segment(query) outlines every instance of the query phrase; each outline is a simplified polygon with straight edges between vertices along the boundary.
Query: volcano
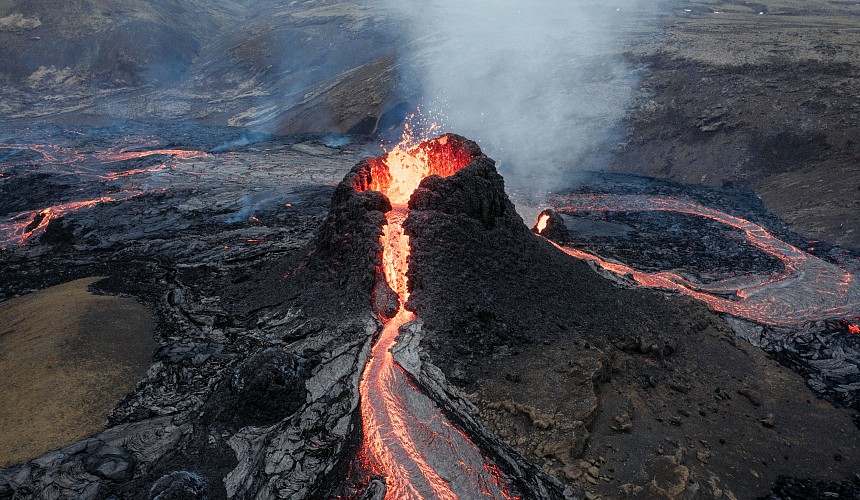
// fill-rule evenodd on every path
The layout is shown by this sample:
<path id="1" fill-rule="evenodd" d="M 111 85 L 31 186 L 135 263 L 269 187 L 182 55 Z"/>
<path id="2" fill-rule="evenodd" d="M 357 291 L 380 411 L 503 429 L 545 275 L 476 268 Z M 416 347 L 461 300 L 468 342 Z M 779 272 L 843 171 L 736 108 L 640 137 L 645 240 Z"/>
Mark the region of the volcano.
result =
<path id="1" fill-rule="evenodd" d="M 82 276 L 112 276 L 92 286 L 103 293 L 133 294 L 157 313 L 159 347 L 147 376 L 111 411 L 105 431 L 0 471 L 0 498 L 36 496 L 101 498 L 568 498 L 592 490 L 611 497 L 675 498 L 729 491 L 740 498 L 786 491 L 857 491 L 848 477 L 858 466 L 859 438 L 849 410 L 857 403 L 852 353 L 858 342 L 849 299 L 827 302 L 832 292 L 853 298 L 854 271 L 829 255 L 813 255 L 747 194 L 616 175 L 599 175 L 569 192 L 555 194 L 530 230 L 506 193 L 504 179 L 475 142 L 448 133 L 428 141 L 406 140 L 379 157 L 360 160 L 333 188 L 288 175 L 295 162 L 329 182 L 343 173 L 319 144 L 261 145 L 275 159 L 261 165 L 251 152 L 220 154 L 163 147 L 72 156 L 48 179 L 81 179 L 73 195 L 98 201 L 59 213 L 43 209 L 22 190 L 3 253 L 13 293 Z M 224 195 L 234 190 L 248 193 L 224 207 Z M 772 286 L 796 290 L 773 302 Z M 210 195 L 211 212 L 195 199 Z M 270 196 L 282 201 L 262 209 Z"/>

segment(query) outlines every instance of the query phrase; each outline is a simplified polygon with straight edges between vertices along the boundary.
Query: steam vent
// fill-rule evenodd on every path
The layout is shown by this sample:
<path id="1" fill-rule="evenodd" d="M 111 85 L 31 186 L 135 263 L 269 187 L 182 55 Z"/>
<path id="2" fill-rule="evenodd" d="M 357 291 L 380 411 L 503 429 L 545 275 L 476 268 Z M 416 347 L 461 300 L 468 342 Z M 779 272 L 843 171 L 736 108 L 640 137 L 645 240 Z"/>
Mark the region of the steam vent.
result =
<path id="1" fill-rule="evenodd" d="M 20 253 L 42 245 L 77 256 L 56 268 L 56 275 L 111 276 L 88 280 L 97 292 L 135 295 L 156 314 L 158 347 L 143 379 L 109 412 L 106 426 L 85 438 L 75 437 L 0 471 L 0 498 L 121 498 L 566 499 L 597 490 L 607 497 L 648 498 L 751 498 L 765 493 L 813 496 L 823 491 L 856 498 L 858 485 L 842 476 L 860 469 L 860 436 L 849 409 L 858 408 L 856 311 L 859 293 L 852 271 L 804 251 L 769 219 L 757 199 L 740 192 L 699 191 L 673 183 L 600 173 L 582 188 L 551 196 L 530 230 L 506 193 L 504 179 L 474 141 L 448 133 L 424 142 L 405 140 L 380 157 L 360 160 L 333 189 L 286 177 L 275 183 L 292 202 L 254 213 L 265 193 L 242 199 L 228 214 L 207 215 L 189 196 L 199 181 L 102 197 L 85 208 L 21 213 Z M 233 188 L 229 182 L 263 182 L 290 169 L 244 170 L 239 165 L 211 186 L 214 204 Z M 187 162 L 191 179 L 206 162 L 236 161 L 202 152 L 172 154 L 157 150 L 179 172 Z M 111 238 L 95 238 L 92 227 L 117 221 L 126 213 L 143 214 L 135 223 L 108 227 Z M 303 144 L 302 166 L 319 162 L 320 146 Z M 8 268 L 22 283 L 31 273 L 23 256 Z M 816 449 L 827 460 L 795 459 Z M 128 202 L 154 208 L 128 212 Z M 121 161 L 151 161 L 147 154 Z"/>

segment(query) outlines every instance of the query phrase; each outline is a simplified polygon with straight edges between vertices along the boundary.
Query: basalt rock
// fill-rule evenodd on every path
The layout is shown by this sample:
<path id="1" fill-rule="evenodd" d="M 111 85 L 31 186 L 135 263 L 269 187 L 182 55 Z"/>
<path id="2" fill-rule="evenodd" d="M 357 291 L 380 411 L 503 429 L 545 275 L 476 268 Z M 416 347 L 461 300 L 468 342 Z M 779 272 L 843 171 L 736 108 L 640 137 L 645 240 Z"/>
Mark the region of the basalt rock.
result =
<path id="1" fill-rule="evenodd" d="M 580 260 L 569 258 L 544 238 L 530 231 L 518 216 L 509 214 L 502 184 L 496 182 L 488 160 L 478 159 L 454 176 L 426 179 L 410 201 L 412 210 L 404 226 L 411 239 L 410 306 L 422 320 L 421 340 L 412 347 L 420 361 L 406 368 L 429 388 L 431 367 L 438 367 L 450 393 L 464 395 L 496 437 L 530 462 L 576 488 L 612 497 L 621 496 L 608 474 L 632 483 L 640 468 L 629 466 L 632 455 L 640 465 L 648 458 L 641 450 L 662 446 L 662 435 L 685 435 L 706 441 L 713 427 L 729 421 L 753 438 L 761 450 L 781 458 L 780 441 L 757 420 L 768 413 L 781 414 L 772 402 L 778 400 L 774 392 L 796 391 L 814 397 L 795 377 L 776 389 L 756 386 L 755 381 L 785 373 L 761 360 L 764 356 L 753 347 L 735 338 L 727 324 L 704 305 L 656 291 L 607 282 Z M 764 403 L 755 419 L 745 417 L 747 401 L 740 412 L 729 405 L 713 403 L 696 413 L 679 406 L 678 415 L 662 414 L 661 406 L 681 405 L 685 397 L 718 401 L 713 391 L 718 379 L 721 390 L 735 394 L 748 385 L 761 392 Z M 681 464 L 700 485 L 724 474 L 716 457 L 738 453 L 729 447 L 711 450 L 703 446 Z M 714 488 L 752 496 L 771 487 L 775 478 L 758 473 L 726 484 L 713 480 Z M 840 439 L 829 441 L 829 449 L 856 438 L 844 415 L 830 407 L 828 415 L 839 423 Z M 814 442 L 821 437 L 795 422 L 794 436 Z M 558 430 L 566 430 L 572 445 L 559 449 Z M 615 455 L 596 475 L 588 472 L 605 456 Z M 629 410 L 646 406 L 655 418 L 644 419 Z M 659 487 L 667 491 L 681 488 L 687 483 L 680 479 Z M 854 372 L 838 374 L 828 368 L 828 373 L 841 376 L 844 384 L 854 383 Z M 651 181 L 637 179 L 634 192 L 646 191 Z M 501 411 L 497 408 L 527 409 L 535 417 L 525 421 L 522 411 Z M 619 425 L 613 418 L 626 411 L 633 417 Z M 820 474 L 830 465 L 821 463 L 813 474 Z M 821 418 L 817 407 L 805 418 Z M 633 355 L 628 351 L 632 341 L 640 346 Z M 487 200 L 472 199 L 479 191 Z M 795 470 L 808 470 L 794 462 Z"/>
<path id="2" fill-rule="evenodd" d="M 261 352 L 254 354 L 236 368 L 229 380 L 210 399 L 204 410 L 211 412 L 213 421 L 229 422 L 238 429 L 250 425 L 264 426 L 273 424 L 294 413 L 306 400 L 307 393 L 305 383 L 312 366 L 309 361 L 294 353 L 275 348 L 268 348 Z"/>
<path id="3" fill-rule="evenodd" d="M 496 172 L 494 160 L 484 157 L 478 157 L 457 173 L 447 178 L 431 176 L 423 180 L 410 199 L 409 208 L 414 211 L 432 211 L 457 217 L 465 217 L 478 222 L 487 230 L 507 221 L 522 221 L 504 191 L 504 179 Z"/>
<path id="4" fill-rule="evenodd" d="M 228 498 L 303 498 L 320 495 L 339 477 L 341 465 L 351 459 L 356 439 L 359 377 L 368 357 L 370 340 L 379 325 L 369 309 L 379 251 L 379 235 L 389 204 L 379 193 L 357 191 L 347 186 L 334 194 L 331 213 L 326 216 L 332 189 L 284 179 L 275 182 L 293 194 L 251 224 L 225 222 L 224 199 L 234 197 L 237 185 L 208 181 L 206 193 L 187 191 L 173 179 L 170 188 L 126 202 L 135 205 L 106 204 L 65 216 L 61 222 L 75 235 L 70 244 L 46 231 L 46 237 L 0 256 L 12 287 L 3 290 L 4 298 L 20 291 L 76 276 L 112 275 L 99 286 L 102 292 L 133 294 L 150 306 L 158 317 L 156 338 L 160 344 L 146 377 L 110 414 L 105 431 L 27 462 L 0 470 L 0 498 Z M 249 192 L 259 189 L 258 180 L 245 179 L 239 164 L 213 157 Z M 288 173 L 289 168 L 256 162 L 251 178 L 269 168 Z M 93 198 L 100 196 L 98 184 L 86 187 Z M 308 157 L 307 164 L 315 168 L 325 161 Z"/>
<path id="5" fill-rule="evenodd" d="M 331 272 L 341 275 L 344 281 L 352 282 L 368 296 L 375 282 L 376 271 L 381 265 L 381 256 L 382 248 L 378 239 L 385 221 L 385 212 L 391 211 L 391 205 L 387 198 L 379 192 L 368 189 L 371 181 L 371 170 L 368 161 L 364 160 L 355 166 L 338 186 L 332 198 L 329 214 L 319 231 L 316 243 L 316 256 Z"/>
<path id="6" fill-rule="evenodd" d="M 164 476 L 154 483 L 149 493 L 150 500 L 202 500 L 206 498 L 206 493 L 208 488 L 206 479 L 199 475 L 192 472 L 184 471 L 177 471 Z"/>
<path id="7" fill-rule="evenodd" d="M 102 292 L 133 294 L 158 313 L 158 349 L 148 374 L 111 414 L 105 431 L 24 463 L 0 471 L 0 498 L 162 498 L 193 497 L 329 498 L 332 485 L 341 484 L 360 440 L 358 382 L 379 324 L 374 314 L 389 315 L 397 308 L 396 296 L 377 276 L 381 249 L 379 238 L 390 203 L 370 189 L 368 162 L 361 162 L 331 194 L 334 177 L 317 180 L 323 187 L 291 186 L 291 208 L 282 203 L 255 222 L 225 223 L 225 217 L 242 209 L 237 201 L 223 202 L 233 188 L 218 180 L 198 192 L 199 172 L 183 176 L 180 168 L 164 172 L 172 182 L 163 191 L 65 216 L 63 225 L 73 237 L 34 239 L 31 246 L 0 255 L 9 285 L 2 298 L 81 274 L 114 276 L 99 286 Z M 750 345 L 736 346 L 726 326 L 703 306 L 652 291 L 618 288 L 529 230 L 514 210 L 492 161 L 467 148 L 474 161 L 455 176 L 427 178 L 411 201 L 412 211 L 405 225 L 412 241 L 410 306 L 425 323 L 405 327 L 394 355 L 414 379 L 477 444 L 519 482 L 523 495 L 549 499 L 569 493 L 552 475 L 561 468 L 569 485 L 588 477 L 609 489 L 614 483 L 564 463 L 583 454 L 606 453 L 610 464 L 601 464 L 599 473 L 618 476 L 673 433 L 703 439 L 725 422 L 742 429 L 750 403 L 723 398 L 749 386 L 760 392 L 762 402 L 753 419 L 759 452 L 776 452 L 780 431 L 805 444 L 819 428 L 772 404 L 788 391 L 788 382 L 757 387 L 756 383 L 780 372 L 755 366 L 747 372 L 731 366 L 753 357 Z M 214 174 L 226 171 L 247 193 L 289 171 L 254 158 L 254 169 L 235 164 L 237 157 L 200 161 Z M 832 411 L 816 405 L 814 418 L 826 416 L 830 436 L 817 436 L 830 451 L 834 442 L 854 443 Z M 608 435 L 638 442 L 635 447 L 608 441 L 599 426 L 635 406 L 627 432 Z M 708 481 L 702 471 L 733 451 L 731 435 L 709 462 L 687 460 L 691 480 Z M 673 391 L 708 405 L 675 417 L 661 413 L 678 398 Z M 493 435 L 507 412 L 523 421 L 522 435 Z M 820 365 L 846 386 L 857 383 L 856 372 Z M 781 415 L 774 430 L 763 429 L 756 419 L 770 412 Z M 826 344 L 821 352 L 854 353 L 853 342 Z M 365 489 L 366 497 L 381 498 L 385 487 L 376 479 Z M 839 468 L 855 468 L 856 458 L 842 451 Z M 755 480 L 758 493 L 771 488 L 773 480 Z M 621 446 L 624 459 L 612 458 L 610 444 Z M 824 466 L 804 463 L 815 477 Z M 321 160 L 300 156 L 301 161 L 318 167 Z M 628 340 L 638 340 L 639 349 L 631 354 Z M 514 408 L 516 412 L 491 411 L 494 407 Z M 339 177 L 343 165 L 331 160 Z M 732 361 L 715 368 L 714 359 Z M 729 403 L 743 403 L 740 414 Z"/>
<path id="8" fill-rule="evenodd" d="M 784 500 L 805 498 L 809 499 L 816 498 L 860 498 L 860 476 L 856 475 L 853 481 L 824 481 L 812 479 L 804 479 L 785 477 L 780 477 L 776 485 L 769 494 L 761 498 L 761 500 Z"/>

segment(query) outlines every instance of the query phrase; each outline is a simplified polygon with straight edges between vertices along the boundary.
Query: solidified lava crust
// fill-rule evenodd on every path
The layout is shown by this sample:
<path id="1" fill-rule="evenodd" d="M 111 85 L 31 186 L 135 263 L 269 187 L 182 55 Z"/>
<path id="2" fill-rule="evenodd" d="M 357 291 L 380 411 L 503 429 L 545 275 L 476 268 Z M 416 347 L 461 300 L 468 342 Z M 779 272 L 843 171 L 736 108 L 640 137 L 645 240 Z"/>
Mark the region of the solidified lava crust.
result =
<path id="1" fill-rule="evenodd" d="M 771 423 L 761 399 L 778 398 L 777 393 L 796 394 L 797 401 L 772 403 L 767 410 L 783 417 L 796 440 L 835 449 L 859 439 L 844 411 L 803 408 L 801 397 L 809 391 L 797 375 L 787 376 L 756 348 L 737 338 L 725 322 L 701 303 L 642 288 L 618 288 L 581 261 L 565 255 L 547 241 L 533 236 L 506 199 L 502 178 L 480 161 L 450 177 L 426 179 L 413 196 L 405 227 L 412 243 L 409 307 L 423 319 L 422 344 L 428 358 L 475 403 L 488 430 L 555 477 L 589 490 L 606 475 L 601 466 L 609 469 L 636 499 L 666 496 L 642 480 L 637 463 L 647 463 L 648 476 L 678 477 L 680 491 L 687 488 L 686 478 L 696 478 L 710 496 L 728 488 L 741 497 L 761 495 L 777 478 L 771 473 L 723 481 L 731 465 L 749 453 L 783 459 L 785 443 L 761 430 Z M 713 451 L 708 444 L 684 444 L 685 435 L 709 443 L 713 429 L 730 425 L 757 443 L 755 453 L 738 444 Z M 841 438 L 823 443 L 819 433 L 806 431 L 809 421 L 833 418 Z M 696 461 L 665 456 L 653 458 L 641 451 L 657 445 L 666 453 L 696 453 Z M 763 414 L 753 420 L 743 406 L 729 401 L 737 394 Z M 672 440 L 671 447 L 646 437 L 652 432 Z M 621 494 L 609 483 L 597 490 L 611 496 Z M 815 475 L 824 473 L 829 465 L 824 461 L 815 464 Z M 791 465 L 795 475 L 811 473 L 799 465 Z M 854 379 L 830 379 L 829 384 L 847 384 Z M 564 237 L 564 222 L 555 217 L 556 227 Z M 768 385 L 768 380 L 780 380 L 781 387 Z M 725 458 L 708 460 L 714 454 Z"/>
<path id="2" fill-rule="evenodd" d="M 425 401 L 430 423 L 418 419 L 412 442 L 438 447 L 429 461 L 447 478 L 463 477 L 443 464 L 450 440 L 433 438 L 439 424 L 455 439 L 475 444 L 489 477 L 512 480 L 515 493 L 527 498 L 558 498 L 584 491 L 649 498 L 672 491 L 706 496 L 728 491 L 743 499 L 768 494 L 854 492 L 857 486 L 844 479 L 858 469 L 858 434 L 849 414 L 815 398 L 800 376 L 783 369 L 732 331 L 722 319 L 698 302 L 646 289 L 620 288 L 528 230 L 505 193 L 503 177 L 473 143 L 449 134 L 446 149 L 428 149 L 428 154 L 454 159 L 459 168 L 413 182 L 406 207 L 375 190 L 389 188 L 393 180 L 379 174 L 380 158 L 360 161 L 336 188 L 299 186 L 291 194 L 295 199 L 248 221 L 227 223 L 223 212 L 199 209 L 189 188 L 147 194 L 118 203 L 103 203 L 52 221 L 41 235 L 1 256 L 14 284 L 4 295 L 79 275 L 113 275 L 97 287 L 103 292 L 133 294 L 157 312 L 159 348 L 147 377 L 112 411 L 105 431 L 24 464 L 0 471 L 0 496 L 149 497 L 166 491 L 207 497 L 318 498 L 385 495 L 384 475 L 364 453 L 361 378 L 382 335 L 379 327 L 406 311 L 421 319 L 394 330 L 393 374 Z M 826 368 L 836 354 L 858 348 L 848 323 L 831 323 L 825 336 L 806 331 L 785 348 L 786 363 L 799 371 L 824 366 L 808 376 L 819 394 L 856 384 L 854 371 Z M 385 234 L 397 213 L 401 216 L 409 251 L 406 293 L 384 280 Z M 545 229 L 562 234 L 565 218 L 549 216 Z M 762 339 L 782 343 L 783 331 L 755 330 Z M 837 402 L 856 406 L 855 390 Z M 749 463 L 750 473 L 734 474 L 738 463 Z M 810 448 L 821 452 L 813 458 L 799 452 Z M 779 479 L 778 475 L 819 479 Z"/>

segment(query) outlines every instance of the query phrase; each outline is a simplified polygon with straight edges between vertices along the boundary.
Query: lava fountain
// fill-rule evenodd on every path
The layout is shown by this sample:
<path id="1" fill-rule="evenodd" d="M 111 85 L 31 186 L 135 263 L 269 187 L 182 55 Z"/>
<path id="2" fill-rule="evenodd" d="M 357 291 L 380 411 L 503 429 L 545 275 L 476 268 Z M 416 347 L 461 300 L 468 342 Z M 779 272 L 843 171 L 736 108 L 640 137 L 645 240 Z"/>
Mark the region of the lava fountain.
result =
<path id="1" fill-rule="evenodd" d="M 387 196 L 393 207 L 386 215 L 387 224 L 380 239 L 383 246 L 382 267 L 376 279 L 384 279 L 397 296 L 399 303 L 396 314 L 392 318 L 380 317 L 384 326 L 373 348 L 360 383 L 361 407 L 364 439 L 360 456 L 370 473 L 386 477 L 386 499 L 444 498 L 513 498 L 497 467 L 480 452 L 475 444 L 446 418 L 436 404 L 417 387 L 404 369 L 395 362 L 391 349 L 395 345 L 400 327 L 415 319 L 415 315 L 405 307 L 409 296 L 407 273 L 411 249 L 408 235 L 402 229 L 408 213 L 409 198 L 423 179 L 432 175 L 450 176 L 466 166 L 481 153 L 466 146 L 466 141 L 454 135 L 446 135 L 417 145 L 406 139 L 384 156 L 369 161 L 370 183 L 355 187 L 359 190 L 377 190 Z"/>

